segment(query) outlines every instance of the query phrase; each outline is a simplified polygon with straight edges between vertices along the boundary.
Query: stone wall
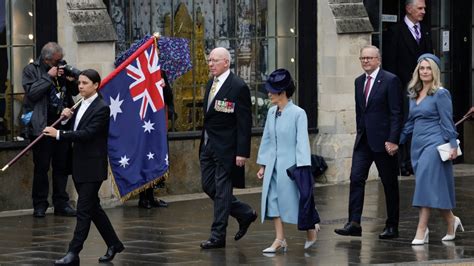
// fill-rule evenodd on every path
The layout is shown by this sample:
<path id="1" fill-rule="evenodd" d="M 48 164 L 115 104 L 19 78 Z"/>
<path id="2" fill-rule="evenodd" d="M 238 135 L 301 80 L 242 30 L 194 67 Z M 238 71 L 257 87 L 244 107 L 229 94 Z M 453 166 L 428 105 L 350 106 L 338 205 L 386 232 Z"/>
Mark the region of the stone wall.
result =
<path id="1" fill-rule="evenodd" d="M 318 123 L 319 133 L 312 145 L 313 151 L 325 158 L 329 167 L 326 176 L 329 182 L 343 182 L 349 179 L 352 155 L 352 151 L 356 133 L 354 89 L 354 79 L 363 73 L 358 59 L 360 47 L 371 43 L 371 37 L 370 33 L 347 34 L 338 34 L 338 20 L 342 19 L 335 10 L 337 5 L 346 5 L 359 6 L 353 11 L 362 12 L 367 17 L 365 9 L 361 10 L 362 1 L 339 1 L 329 0 L 327 1 L 318 1 L 318 41 L 317 45 L 318 49 Z M 376 178 L 376 172 L 373 168 L 370 173 L 370 178 Z M 347 33 L 352 33 L 356 30 L 347 29 Z M 347 13 L 350 9 L 344 8 Z"/>

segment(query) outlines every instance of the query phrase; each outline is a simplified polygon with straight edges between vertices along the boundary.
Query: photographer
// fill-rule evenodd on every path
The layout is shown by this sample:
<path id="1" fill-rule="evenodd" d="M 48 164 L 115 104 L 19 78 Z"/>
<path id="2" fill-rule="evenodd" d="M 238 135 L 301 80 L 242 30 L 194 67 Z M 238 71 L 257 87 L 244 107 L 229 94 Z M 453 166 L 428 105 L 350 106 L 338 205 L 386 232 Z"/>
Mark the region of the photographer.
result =
<path id="1" fill-rule="evenodd" d="M 57 120 L 65 107 L 71 107 L 73 103 L 72 96 L 79 94 L 75 74 L 68 65 L 68 70 L 60 66 L 65 65 L 62 48 L 56 42 L 49 42 L 42 48 L 40 57 L 23 69 L 22 82 L 25 93 L 23 109 L 25 113 L 32 112 L 30 121 L 26 121 L 31 141 L 41 134 L 43 129 Z M 49 184 L 48 179 L 48 173 L 51 163 L 53 190 L 52 198 L 54 209 L 54 214 L 62 216 L 75 216 L 76 212 L 68 203 L 69 197 L 65 190 L 70 169 L 70 163 L 67 158 L 71 148 L 69 142 L 47 138 L 42 138 L 33 148 L 34 176 L 33 180 L 32 197 L 34 210 L 33 217 L 44 217 L 49 204 L 48 199 Z"/>

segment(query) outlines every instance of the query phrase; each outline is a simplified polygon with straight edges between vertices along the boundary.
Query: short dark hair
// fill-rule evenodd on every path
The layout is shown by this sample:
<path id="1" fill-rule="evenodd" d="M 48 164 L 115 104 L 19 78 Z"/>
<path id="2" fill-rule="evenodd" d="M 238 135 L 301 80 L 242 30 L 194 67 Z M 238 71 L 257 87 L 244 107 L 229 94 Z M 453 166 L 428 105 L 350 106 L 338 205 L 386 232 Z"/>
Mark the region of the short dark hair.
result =
<path id="1" fill-rule="evenodd" d="M 292 97 L 292 96 L 294 93 L 296 88 L 295 87 L 293 80 L 291 80 L 289 84 L 285 90 L 284 91 L 287 97 L 288 98 Z"/>
<path id="2" fill-rule="evenodd" d="M 87 77 L 94 83 L 98 83 L 99 87 L 100 86 L 101 80 L 101 78 L 99 74 L 96 70 L 92 69 L 86 69 L 81 72 L 80 75 L 83 75 Z"/>

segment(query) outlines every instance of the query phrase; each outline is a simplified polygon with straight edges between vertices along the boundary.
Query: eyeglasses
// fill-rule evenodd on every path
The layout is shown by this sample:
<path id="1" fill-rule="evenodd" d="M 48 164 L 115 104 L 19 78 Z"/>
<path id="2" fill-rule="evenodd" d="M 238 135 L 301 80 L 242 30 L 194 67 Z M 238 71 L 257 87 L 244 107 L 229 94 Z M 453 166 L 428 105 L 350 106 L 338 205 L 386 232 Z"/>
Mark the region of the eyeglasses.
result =
<path id="1" fill-rule="evenodd" d="M 220 59 L 209 59 L 205 60 L 208 62 L 206 63 L 211 63 L 212 62 L 214 64 L 220 62 L 218 61 L 226 60 L 222 58 Z"/>
<path id="2" fill-rule="evenodd" d="M 370 61 L 374 59 L 379 58 L 377 57 L 359 57 L 359 60 L 362 61 L 367 61 L 365 60 Z"/>

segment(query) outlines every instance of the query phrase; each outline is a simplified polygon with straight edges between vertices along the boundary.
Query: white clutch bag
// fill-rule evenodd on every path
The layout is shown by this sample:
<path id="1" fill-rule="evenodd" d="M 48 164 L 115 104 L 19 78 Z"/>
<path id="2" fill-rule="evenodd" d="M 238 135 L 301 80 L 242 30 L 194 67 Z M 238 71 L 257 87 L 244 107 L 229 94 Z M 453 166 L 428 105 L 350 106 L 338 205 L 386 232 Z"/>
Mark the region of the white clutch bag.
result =
<path id="1" fill-rule="evenodd" d="M 442 161 L 446 161 L 449 159 L 449 155 L 451 148 L 451 146 L 449 142 L 438 146 L 437 145 L 437 149 L 440 155 Z M 458 148 L 457 149 L 457 154 L 458 156 L 462 155 L 462 152 L 459 145 L 460 143 L 459 139 L 457 139 Z"/>

